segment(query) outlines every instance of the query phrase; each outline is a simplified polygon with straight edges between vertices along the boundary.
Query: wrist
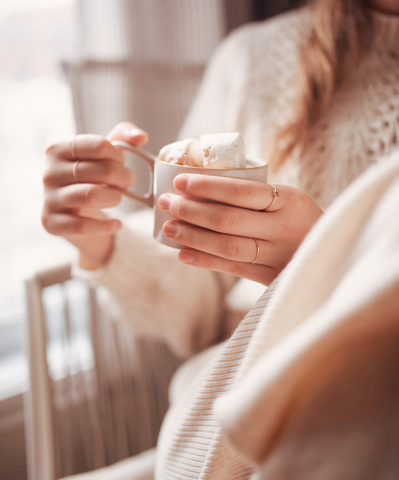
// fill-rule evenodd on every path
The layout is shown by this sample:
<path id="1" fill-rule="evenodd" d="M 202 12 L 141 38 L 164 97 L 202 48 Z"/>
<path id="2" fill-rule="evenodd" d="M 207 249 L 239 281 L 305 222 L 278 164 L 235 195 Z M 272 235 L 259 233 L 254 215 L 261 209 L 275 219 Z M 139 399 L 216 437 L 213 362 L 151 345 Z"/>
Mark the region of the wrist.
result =
<path id="1" fill-rule="evenodd" d="M 109 261 L 112 255 L 114 248 L 114 236 L 106 238 L 108 241 L 103 245 L 101 249 L 95 248 L 93 252 L 93 250 L 87 252 L 80 249 L 79 262 L 79 266 L 84 269 L 93 271 L 105 266 Z"/>

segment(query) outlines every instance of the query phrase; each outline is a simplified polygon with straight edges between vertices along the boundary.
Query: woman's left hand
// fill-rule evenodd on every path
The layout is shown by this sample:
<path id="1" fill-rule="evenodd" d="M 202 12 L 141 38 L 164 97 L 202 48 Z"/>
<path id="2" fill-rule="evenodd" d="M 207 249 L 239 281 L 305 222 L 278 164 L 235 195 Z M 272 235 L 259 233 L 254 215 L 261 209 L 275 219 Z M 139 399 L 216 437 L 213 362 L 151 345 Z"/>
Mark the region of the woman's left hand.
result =
<path id="1" fill-rule="evenodd" d="M 282 185 L 276 185 L 279 195 L 268 209 L 273 197 L 273 186 L 258 182 L 222 177 L 193 174 L 185 174 L 175 177 L 174 187 L 184 195 L 163 194 L 159 199 L 159 207 L 176 219 L 164 223 L 163 231 L 166 236 L 188 247 L 179 252 L 179 260 L 196 267 L 232 274 L 236 276 L 256 281 L 268 286 L 287 264 L 308 232 L 323 213 L 311 198 L 299 189 Z M 207 200 L 222 202 L 227 205 L 207 203 Z M 205 201 L 197 201 L 184 196 L 197 198 Z"/>

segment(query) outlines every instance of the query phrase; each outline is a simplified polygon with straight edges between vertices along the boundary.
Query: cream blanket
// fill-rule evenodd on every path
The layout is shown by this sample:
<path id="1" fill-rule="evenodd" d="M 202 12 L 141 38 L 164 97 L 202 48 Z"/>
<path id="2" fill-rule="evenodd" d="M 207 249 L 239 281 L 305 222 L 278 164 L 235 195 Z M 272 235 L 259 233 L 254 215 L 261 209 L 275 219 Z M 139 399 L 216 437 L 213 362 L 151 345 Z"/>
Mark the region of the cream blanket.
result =
<path id="1" fill-rule="evenodd" d="M 337 200 L 310 233 L 276 283 L 263 296 L 215 358 L 175 404 L 164 425 L 158 448 L 156 478 L 202 478 L 231 480 L 249 478 L 271 480 L 366 480 L 399 478 L 397 447 L 399 443 L 399 149 L 362 174 Z M 137 480 L 152 478 L 154 456 L 144 457 L 145 469 L 141 457 L 76 478 L 82 479 Z M 195 376 L 191 370 L 187 382 Z"/>
<path id="2" fill-rule="evenodd" d="M 399 478 L 399 466 L 396 450 L 399 437 L 399 155 L 398 149 L 358 178 L 336 201 L 309 235 L 283 274 L 257 326 L 243 358 L 233 389 L 216 401 L 214 410 L 225 434 L 237 449 L 262 469 L 253 478 L 282 479 L 352 479 Z"/>

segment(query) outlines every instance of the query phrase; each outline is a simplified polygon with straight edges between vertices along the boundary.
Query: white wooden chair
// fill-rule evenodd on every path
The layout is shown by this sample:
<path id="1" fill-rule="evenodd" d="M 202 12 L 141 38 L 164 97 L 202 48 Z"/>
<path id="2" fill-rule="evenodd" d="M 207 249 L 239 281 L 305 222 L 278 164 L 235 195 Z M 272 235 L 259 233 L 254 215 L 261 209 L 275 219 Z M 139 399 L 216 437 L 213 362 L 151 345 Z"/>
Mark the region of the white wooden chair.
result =
<path id="1" fill-rule="evenodd" d="M 94 470 L 114 463 L 154 447 L 162 420 L 168 406 L 167 390 L 170 379 L 180 362 L 164 345 L 136 338 L 128 327 L 112 320 L 108 314 L 100 311 L 96 297 L 96 289 L 80 281 L 71 279 L 70 265 L 64 265 L 40 272 L 26 281 L 27 318 L 26 325 L 26 348 L 29 365 L 30 383 L 25 402 L 28 475 L 29 480 L 53 480 L 86 471 Z"/>
<path id="2" fill-rule="evenodd" d="M 80 285 L 81 303 L 76 307 L 77 298 L 71 299 L 71 287 L 77 280 L 71 280 L 70 264 L 37 273 L 26 282 L 27 315 L 26 330 L 26 347 L 29 364 L 30 387 L 26 397 L 26 437 L 29 480 L 52 480 L 109 465 L 155 446 L 160 425 L 167 408 L 167 389 L 171 376 L 180 363 L 164 345 L 137 339 L 127 327 L 112 321 L 108 314 L 99 309 L 94 288 Z M 80 37 L 79 56 L 71 62 L 64 62 L 63 67 L 71 86 L 78 133 L 105 133 L 121 119 L 133 119 L 142 127 L 151 130 L 150 151 L 158 151 L 161 146 L 174 140 L 193 98 L 209 56 L 227 31 L 253 18 L 256 0 L 198 0 L 186 3 L 169 0 L 165 10 L 165 0 L 152 0 L 147 2 L 118 0 L 78 0 Z M 169 43 L 165 44 L 163 35 L 156 35 L 159 23 L 170 30 Z M 131 203 L 121 205 L 126 212 L 136 208 Z M 59 308 L 54 311 L 47 305 L 53 301 Z M 85 332 L 79 330 L 80 321 L 84 326 Z M 84 344 L 79 346 L 78 335 Z M 139 169 L 141 164 L 130 165 Z M 50 291 L 56 299 L 51 301 Z M 83 348 L 83 360 L 79 355 Z"/>

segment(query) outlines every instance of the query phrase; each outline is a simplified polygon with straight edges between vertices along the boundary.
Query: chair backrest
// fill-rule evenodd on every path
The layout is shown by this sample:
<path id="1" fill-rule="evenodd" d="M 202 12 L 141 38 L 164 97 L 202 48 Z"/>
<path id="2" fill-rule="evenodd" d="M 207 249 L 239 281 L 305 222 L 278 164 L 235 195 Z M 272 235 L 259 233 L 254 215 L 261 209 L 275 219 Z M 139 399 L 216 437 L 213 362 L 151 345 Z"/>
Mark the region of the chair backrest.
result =
<path id="1" fill-rule="evenodd" d="M 51 480 L 106 466 L 155 446 L 161 423 L 168 407 L 167 393 L 169 381 L 180 362 L 165 345 L 137 338 L 129 327 L 118 322 L 99 308 L 96 289 L 80 281 L 71 279 L 70 265 L 63 266 L 38 273 L 26 282 L 27 321 L 26 326 L 26 348 L 29 364 L 30 386 L 25 399 L 27 458 L 29 480 Z"/>
<path id="2" fill-rule="evenodd" d="M 42 291 L 46 286 L 64 282 L 70 279 L 70 266 L 66 265 L 59 268 L 37 275 L 26 281 L 26 298 L 27 314 L 25 344 L 27 356 L 30 382 L 28 391 L 25 396 L 25 409 L 27 460 L 28 476 L 29 480 L 55 480 L 55 466 L 53 434 L 53 420 L 51 412 L 50 380 L 48 372 L 46 353 L 46 334 L 44 312 L 42 300 Z"/>

